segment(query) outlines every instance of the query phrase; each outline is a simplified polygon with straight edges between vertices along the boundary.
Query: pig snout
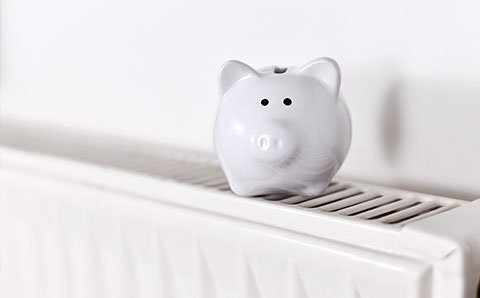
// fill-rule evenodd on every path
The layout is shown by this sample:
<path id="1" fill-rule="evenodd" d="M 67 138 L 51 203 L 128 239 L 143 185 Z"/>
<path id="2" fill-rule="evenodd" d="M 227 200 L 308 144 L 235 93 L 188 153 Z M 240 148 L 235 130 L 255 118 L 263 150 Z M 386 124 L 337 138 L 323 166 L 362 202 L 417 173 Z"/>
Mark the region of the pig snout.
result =
<path id="1" fill-rule="evenodd" d="M 251 152 L 254 158 L 261 162 L 270 163 L 274 163 L 281 162 L 290 158 L 295 151 L 298 143 L 294 134 L 285 127 L 281 125 L 269 125 L 261 129 L 251 137 Z"/>

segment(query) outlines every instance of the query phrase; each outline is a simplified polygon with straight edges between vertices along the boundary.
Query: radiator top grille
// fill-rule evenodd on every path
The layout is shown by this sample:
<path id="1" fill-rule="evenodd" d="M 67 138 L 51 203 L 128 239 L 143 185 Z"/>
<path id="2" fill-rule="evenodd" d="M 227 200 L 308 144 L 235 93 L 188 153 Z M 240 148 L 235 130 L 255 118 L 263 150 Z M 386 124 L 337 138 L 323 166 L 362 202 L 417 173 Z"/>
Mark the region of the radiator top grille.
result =
<path id="1" fill-rule="evenodd" d="M 3 145 L 20 149 L 82 161 L 135 172 L 140 174 L 153 176 L 163 180 L 171 180 L 176 182 L 204 188 L 232 195 L 228 182 L 215 158 L 211 155 L 150 144 L 133 140 L 116 139 L 109 136 L 102 136 L 87 134 L 73 134 L 63 131 L 35 131 L 30 128 L 16 127 L 9 129 L 3 128 L 0 141 Z M 315 212 L 326 213 L 338 216 L 349 217 L 391 225 L 402 225 L 449 210 L 458 206 L 455 200 L 438 200 L 433 197 L 416 194 L 407 195 L 403 192 L 397 192 L 382 188 L 365 187 L 361 184 L 337 180 L 332 182 L 322 194 L 313 196 L 279 195 L 274 194 L 247 198 L 239 197 L 239 199 L 256 199 L 291 208 L 299 208 Z"/>

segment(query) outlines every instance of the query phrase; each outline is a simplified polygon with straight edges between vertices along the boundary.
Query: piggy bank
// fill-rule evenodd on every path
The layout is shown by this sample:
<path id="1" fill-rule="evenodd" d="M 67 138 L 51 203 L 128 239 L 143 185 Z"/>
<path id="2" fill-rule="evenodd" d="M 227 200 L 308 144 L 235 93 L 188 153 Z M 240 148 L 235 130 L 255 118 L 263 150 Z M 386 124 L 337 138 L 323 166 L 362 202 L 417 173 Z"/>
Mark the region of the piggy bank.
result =
<path id="1" fill-rule="evenodd" d="M 319 58 L 301 66 L 284 68 L 276 67 L 269 67 L 256 70 L 240 61 L 228 61 L 221 68 L 219 78 L 220 104 L 218 109 L 214 132 L 215 149 L 221 166 L 234 193 L 245 196 L 252 196 L 270 194 L 294 194 L 310 196 L 322 193 L 326 188 L 346 157 L 351 142 L 351 121 L 346 105 L 339 92 L 341 77 L 338 64 L 332 58 Z"/>

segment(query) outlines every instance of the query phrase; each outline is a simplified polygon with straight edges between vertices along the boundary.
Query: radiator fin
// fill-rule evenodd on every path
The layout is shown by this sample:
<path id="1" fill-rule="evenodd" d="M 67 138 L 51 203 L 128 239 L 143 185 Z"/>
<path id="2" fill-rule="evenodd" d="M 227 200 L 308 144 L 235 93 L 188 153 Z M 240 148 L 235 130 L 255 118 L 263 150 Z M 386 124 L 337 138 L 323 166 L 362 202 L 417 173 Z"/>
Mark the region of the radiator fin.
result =
<path id="1" fill-rule="evenodd" d="M 155 177 L 164 180 L 168 180 L 210 189 L 210 190 L 231 193 L 228 182 L 216 159 L 210 155 L 135 141 L 121 140 L 106 136 L 78 135 L 73 137 L 71 133 L 58 131 L 53 132 L 45 131 L 36 133 L 28 129 L 18 127 L 3 130 L 1 141 L 3 145 L 40 153 L 64 157 L 121 169 Z M 277 194 L 259 196 L 252 198 L 266 201 L 288 207 L 298 208 L 392 225 L 401 225 L 446 211 L 457 206 L 454 202 L 436 200 L 431 197 L 418 195 L 410 197 L 378 189 L 367 188 L 355 183 L 346 183 L 334 180 L 322 194 L 314 196 L 301 196 Z"/>

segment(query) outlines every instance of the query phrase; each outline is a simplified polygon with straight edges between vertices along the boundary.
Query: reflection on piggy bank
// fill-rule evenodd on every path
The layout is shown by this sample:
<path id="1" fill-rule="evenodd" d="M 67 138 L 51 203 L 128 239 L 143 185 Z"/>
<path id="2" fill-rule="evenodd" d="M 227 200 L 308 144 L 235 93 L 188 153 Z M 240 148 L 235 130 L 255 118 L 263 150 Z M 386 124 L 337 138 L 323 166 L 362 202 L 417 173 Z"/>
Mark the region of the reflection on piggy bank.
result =
<path id="1" fill-rule="evenodd" d="M 346 157 L 351 142 L 351 124 L 348 110 L 339 92 L 341 75 L 338 64 L 332 58 L 319 58 L 302 66 L 285 68 L 273 67 L 256 70 L 239 61 L 230 61 L 224 64 L 220 72 L 219 83 L 221 101 L 218 111 L 214 132 L 215 148 L 220 162 L 233 192 L 239 195 L 249 196 L 269 194 L 288 194 L 315 195 L 324 191 Z"/>

